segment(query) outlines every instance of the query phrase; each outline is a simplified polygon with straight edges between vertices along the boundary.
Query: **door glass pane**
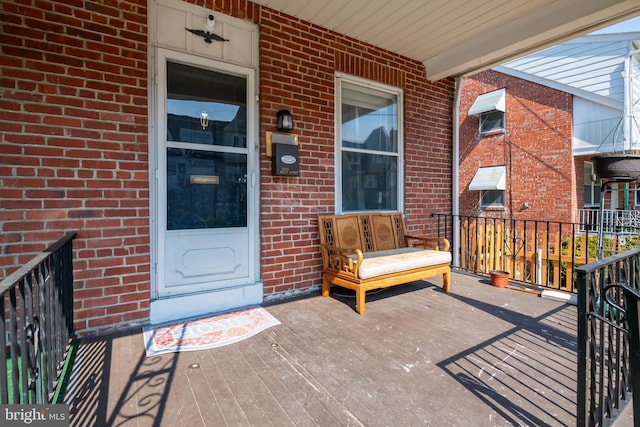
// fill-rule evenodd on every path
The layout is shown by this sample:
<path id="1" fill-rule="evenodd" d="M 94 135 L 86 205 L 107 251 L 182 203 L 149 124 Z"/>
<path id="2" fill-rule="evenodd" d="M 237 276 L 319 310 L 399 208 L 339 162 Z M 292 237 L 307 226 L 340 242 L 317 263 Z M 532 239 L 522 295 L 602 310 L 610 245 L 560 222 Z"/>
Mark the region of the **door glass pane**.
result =
<path id="1" fill-rule="evenodd" d="M 167 148 L 167 229 L 172 230 L 240 227 L 247 227 L 247 154 L 228 153 L 172 148 Z"/>
<path id="2" fill-rule="evenodd" d="M 167 61 L 167 141 L 175 141 L 210 145 L 246 147 L 247 112 L 246 103 L 246 78 Z"/>
<path id="3" fill-rule="evenodd" d="M 343 177 L 342 182 L 342 211 L 369 210 L 397 210 L 397 180 L 397 157 L 343 151 L 342 156 Z"/>

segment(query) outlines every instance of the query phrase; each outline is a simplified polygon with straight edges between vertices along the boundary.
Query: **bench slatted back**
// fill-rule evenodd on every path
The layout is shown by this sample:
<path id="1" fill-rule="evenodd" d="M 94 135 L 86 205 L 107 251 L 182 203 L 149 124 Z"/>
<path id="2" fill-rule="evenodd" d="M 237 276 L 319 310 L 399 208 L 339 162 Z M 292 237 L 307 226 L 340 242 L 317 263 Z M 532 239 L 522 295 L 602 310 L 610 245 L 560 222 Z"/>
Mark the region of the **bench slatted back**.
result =
<path id="1" fill-rule="evenodd" d="M 340 215 L 319 215 L 319 223 L 320 241 L 336 247 L 352 249 L 358 248 L 365 252 L 369 252 L 406 247 L 405 230 L 402 213 L 373 212 L 369 213 L 346 214 Z"/>

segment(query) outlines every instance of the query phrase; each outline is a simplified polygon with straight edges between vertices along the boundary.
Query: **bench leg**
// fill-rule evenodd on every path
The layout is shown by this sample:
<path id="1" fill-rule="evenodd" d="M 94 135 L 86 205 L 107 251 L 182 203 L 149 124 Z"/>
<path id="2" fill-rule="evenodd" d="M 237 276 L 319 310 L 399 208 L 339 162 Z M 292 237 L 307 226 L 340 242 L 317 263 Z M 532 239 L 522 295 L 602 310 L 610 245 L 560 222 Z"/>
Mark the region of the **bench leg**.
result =
<path id="1" fill-rule="evenodd" d="M 365 312 L 365 302 L 366 292 L 362 287 L 358 287 L 356 291 L 356 310 L 359 314 L 363 315 Z"/>
<path id="2" fill-rule="evenodd" d="M 330 289 L 331 283 L 329 279 L 324 275 L 323 274 L 323 278 L 322 295 L 324 297 L 328 297 L 330 294 Z"/>
<path id="3" fill-rule="evenodd" d="M 450 289 L 450 272 L 447 272 L 443 274 L 443 290 L 445 291 L 449 291 Z"/>

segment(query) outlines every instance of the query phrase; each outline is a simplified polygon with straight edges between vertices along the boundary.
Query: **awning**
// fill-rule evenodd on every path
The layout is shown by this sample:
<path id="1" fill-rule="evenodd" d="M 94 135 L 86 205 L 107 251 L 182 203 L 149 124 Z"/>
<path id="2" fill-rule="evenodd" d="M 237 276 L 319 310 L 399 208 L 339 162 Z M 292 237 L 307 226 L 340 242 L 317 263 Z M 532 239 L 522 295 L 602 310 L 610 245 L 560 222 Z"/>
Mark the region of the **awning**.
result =
<path id="1" fill-rule="evenodd" d="M 506 166 L 493 166 L 491 167 L 480 167 L 476 173 L 469 186 L 469 190 L 475 191 L 482 190 L 506 190 Z"/>
<path id="2" fill-rule="evenodd" d="M 506 112 L 505 89 L 500 89 L 498 90 L 482 94 L 478 96 L 467 114 L 471 115 L 476 115 L 491 111 L 499 111 Z"/>

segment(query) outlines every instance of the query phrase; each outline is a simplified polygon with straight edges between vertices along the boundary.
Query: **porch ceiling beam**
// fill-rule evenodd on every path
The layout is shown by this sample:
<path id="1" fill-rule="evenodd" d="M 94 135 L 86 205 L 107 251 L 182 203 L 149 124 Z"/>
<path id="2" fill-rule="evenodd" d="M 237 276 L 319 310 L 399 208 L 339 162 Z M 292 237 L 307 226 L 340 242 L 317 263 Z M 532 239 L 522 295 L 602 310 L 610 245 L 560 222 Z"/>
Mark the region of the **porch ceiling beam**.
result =
<path id="1" fill-rule="evenodd" d="M 636 16 L 640 13 L 640 3 L 636 0 L 564 0 L 556 1 L 498 27 L 489 30 L 478 36 L 423 61 L 429 80 L 437 80 L 453 75 L 467 75 L 499 65 L 509 60 L 514 59 L 590 32 L 608 25 Z"/>

